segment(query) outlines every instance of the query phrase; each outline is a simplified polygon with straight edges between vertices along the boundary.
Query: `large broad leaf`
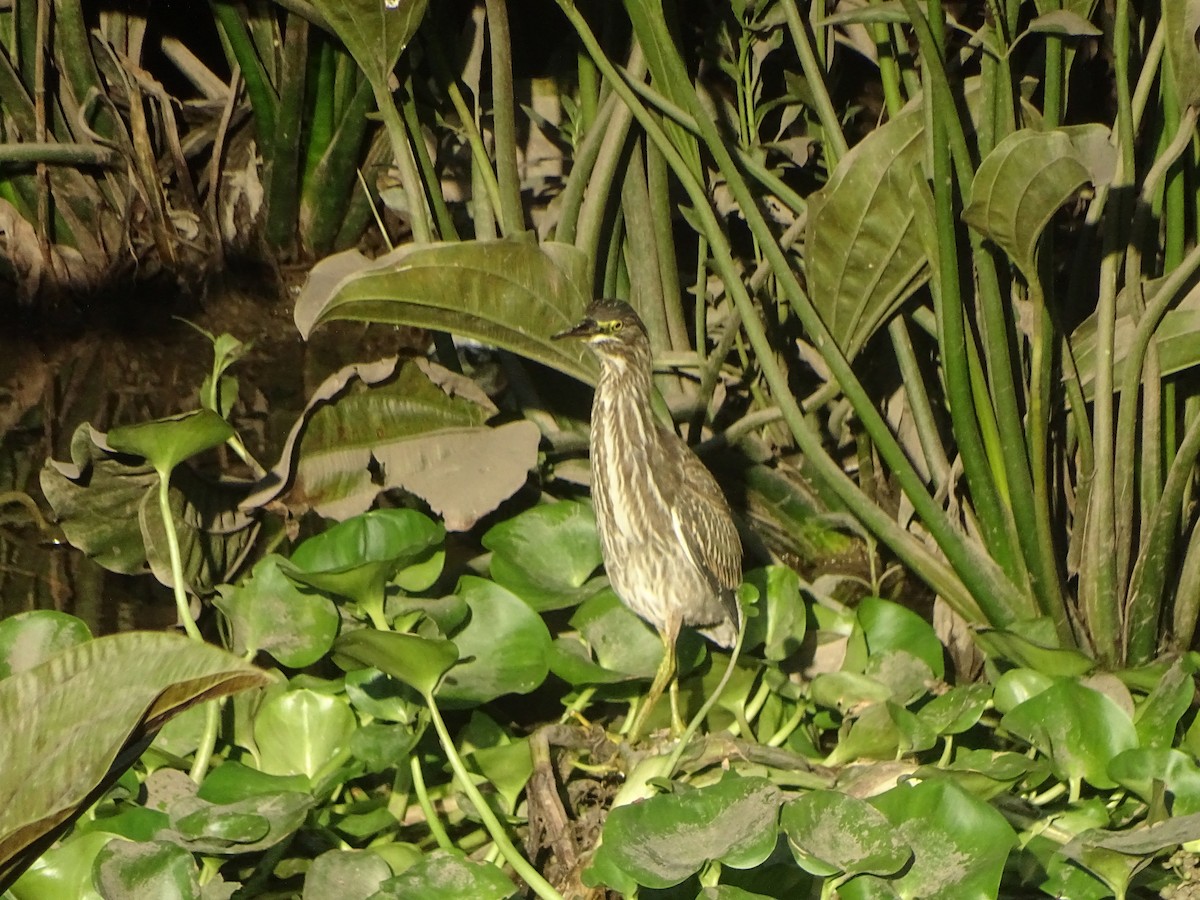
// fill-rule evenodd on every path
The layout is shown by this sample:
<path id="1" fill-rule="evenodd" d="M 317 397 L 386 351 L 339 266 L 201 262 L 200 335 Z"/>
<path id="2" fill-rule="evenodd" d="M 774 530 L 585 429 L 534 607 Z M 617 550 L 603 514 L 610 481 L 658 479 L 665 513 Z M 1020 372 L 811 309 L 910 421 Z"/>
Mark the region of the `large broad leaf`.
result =
<path id="1" fill-rule="evenodd" d="M 1163 26 L 1166 36 L 1166 53 L 1174 80 L 1179 106 L 1183 108 L 1200 102 L 1200 53 L 1195 39 L 1200 28 L 1200 3 L 1195 0 L 1173 0 L 1162 5 Z"/>
<path id="2" fill-rule="evenodd" d="M 1155 331 L 1153 340 L 1157 351 L 1159 371 L 1164 377 L 1200 365 L 1200 285 L 1189 291 L 1174 308 L 1167 312 Z M 1096 341 L 1098 321 L 1094 312 L 1076 328 L 1070 340 L 1085 397 L 1089 401 L 1093 399 L 1096 368 Z M 1126 292 L 1122 292 L 1118 299 L 1117 317 L 1114 336 L 1113 367 L 1113 389 L 1119 389 L 1123 383 L 1125 363 L 1131 348 L 1138 319 L 1130 310 Z M 1153 300 L 1161 284 L 1161 279 L 1144 284 L 1144 297 L 1147 302 Z"/>
<path id="3" fill-rule="evenodd" d="M 912 851 L 887 818 L 867 802 L 840 792 L 822 790 L 809 792 L 786 804 L 782 810 L 781 825 L 799 865 L 817 875 L 872 873 L 882 875 L 894 874 L 912 858 Z"/>
<path id="4" fill-rule="evenodd" d="M 367 365 L 349 366 L 329 377 L 315 393 L 291 432 L 279 463 L 244 505 L 260 506 L 280 497 L 298 513 L 312 507 L 323 516 L 342 520 L 366 511 L 383 490 L 401 488 L 424 499 L 451 530 L 466 530 L 526 483 L 529 470 L 536 464 L 540 433 L 534 424 L 523 420 L 491 428 L 483 424 L 498 411 L 484 393 L 469 380 L 421 359 L 400 363 L 395 357 Z"/>
<path id="5" fill-rule="evenodd" d="M 91 640 L 92 636 L 87 624 L 77 617 L 54 610 L 33 610 L 0 619 L 0 680 L 39 665 L 58 653 L 71 647 Z"/>
<path id="6" fill-rule="evenodd" d="M 386 89 L 387 79 L 403 51 L 416 33 L 426 10 L 428 0 L 311 0 L 313 6 L 317 8 L 337 34 L 372 84 Z"/>
<path id="7" fill-rule="evenodd" d="M 638 885 L 654 888 L 674 887 L 714 859 L 734 868 L 751 868 L 760 864 L 773 852 L 777 842 L 779 809 L 784 796 L 778 787 L 764 778 L 726 775 L 720 782 L 683 793 L 654 796 L 640 803 L 622 806 L 611 811 L 604 825 L 603 842 L 595 855 L 592 867 L 584 873 L 585 884 L 596 885 L 603 883 L 627 895 Z"/>
<path id="8" fill-rule="evenodd" d="M 194 704 L 268 682 L 268 675 L 226 652 L 173 634 L 133 632 L 102 638 L 68 649 L 41 665 L 0 682 L 0 758 L 5 762 L 0 768 L 0 892 L 84 809 L 95 795 L 131 763 L 165 721 Z"/>
<path id="9" fill-rule="evenodd" d="M 810 198 L 806 247 L 807 277 L 810 297 L 843 353 L 852 358 L 896 307 L 929 277 L 927 258 L 916 227 L 912 191 L 915 171 L 924 150 L 924 126 L 919 109 L 906 111 L 870 134 L 841 159 L 827 185 Z"/>
<path id="10" fill-rule="evenodd" d="M 171 417 L 114 428 L 107 436 L 108 446 L 118 452 L 140 455 L 153 465 L 160 474 L 167 475 L 183 461 L 199 453 L 222 444 L 235 434 L 233 428 L 215 412 L 204 408 Z"/>
<path id="11" fill-rule="evenodd" d="M 491 581 L 471 576 L 463 576 L 456 593 L 467 602 L 471 613 L 466 625 L 451 636 L 463 661 L 447 673 L 438 690 L 438 699 L 450 705 L 472 705 L 486 702 L 508 693 L 524 694 L 536 689 L 545 679 L 549 671 L 550 634 L 543 620 L 515 595 Z"/>
<path id="12" fill-rule="evenodd" d="M 604 577 L 592 577 L 602 560 L 594 513 L 591 505 L 576 501 L 560 501 L 535 507 L 492 527 L 482 538 L 483 545 L 493 553 L 489 569 L 493 579 L 517 595 L 534 609 L 540 611 L 574 606 L 594 595 L 608 583 Z"/>
<path id="13" fill-rule="evenodd" d="M 577 322 L 588 302 L 585 278 L 586 261 L 582 252 L 571 245 L 510 239 L 401 247 L 373 261 L 352 250 L 327 258 L 314 266 L 294 310 L 297 327 L 305 337 L 320 323 L 340 319 L 409 325 L 447 332 L 506 349 L 588 382 L 595 381 L 596 365 L 584 348 L 571 342 L 552 342 L 549 336 Z"/>
<path id="14" fill-rule="evenodd" d="M 1063 679 L 1019 705 L 1003 717 L 1002 726 L 1035 747 L 1048 757 L 1057 775 L 1064 779 L 1083 779 L 1095 787 L 1105 790 L 1116 786 L 1108 771 L 1109 762 L 1118 754 L 1138 745 L 1138 737 L 1128 714 L 1106 695 L 1069 679 Z"/>
<path id="15" fill-rule="evenodd" d="M 1107 141 L 1108 130 L 1099 124 L 1050 131 L 1020 130 L 1003 139 L 982 162 L 973 181 L 970 202 L 962 214 L 967 223 L 1003 249 L 1020 269 L 1026 280 L 1032 284 L 1038 281 L 1036 252 L 1038 240 L 1054 213 L 1089 182 L 1097 185 L 1110 182 L 1115 166 L 1115 151 Z"/>
<path id="16" fill-rule="evenodd" d="M 41 487 L 70 543 L 110 570 L 124 574 L 143 574 L 148 566 L 162 583 L 170 585 L 170 562 L 158 502 L 158 476 L 151 465 L 113 450 L 104 434 L 83 423 L 71 438 L 71 463 L 47 460 L 41 474 Z M 249 488 L 237 482 L 209 482 L 182 464 L 172 473 L 170 501 L 183 560 L 186 580 L 192 589 L 202 593 L 228 578 L 241 564 L 257 536 L 259 520 L 238 510 Z"/>

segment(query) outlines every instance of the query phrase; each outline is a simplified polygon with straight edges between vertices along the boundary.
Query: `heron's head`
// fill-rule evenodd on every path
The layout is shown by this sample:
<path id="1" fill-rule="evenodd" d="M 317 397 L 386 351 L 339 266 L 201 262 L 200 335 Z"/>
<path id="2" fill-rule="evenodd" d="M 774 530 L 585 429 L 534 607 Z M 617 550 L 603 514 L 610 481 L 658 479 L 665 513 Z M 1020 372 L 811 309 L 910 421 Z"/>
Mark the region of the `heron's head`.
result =
<path id="1" fill-rule="evenodd" d="M 572 339 L 586 342 L 599 357 L 627 361 L 644 357 L 648 360 L 650 353 L 649 341 L 645 325 L 630 305 L 621 300 L 601 299 L 590 304 L 581 320 L 571 328 L 553 335 L 553 340 Z"/>

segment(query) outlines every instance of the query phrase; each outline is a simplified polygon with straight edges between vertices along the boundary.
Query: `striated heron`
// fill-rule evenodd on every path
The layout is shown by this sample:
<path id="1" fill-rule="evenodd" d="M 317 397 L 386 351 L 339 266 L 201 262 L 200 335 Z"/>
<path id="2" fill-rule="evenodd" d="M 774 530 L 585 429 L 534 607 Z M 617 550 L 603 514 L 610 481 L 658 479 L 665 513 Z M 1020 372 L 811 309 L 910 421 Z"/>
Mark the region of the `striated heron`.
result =
<path id="1" fill-rule="evenodd" d="M 553 337 L 584 340 L 599 359 L 601 372 L 593 403 L 590 436 L 593 495 L 606 570 L 615 592 L 628 607 L 656 629 L 664 644 L 664 657 L 645 700 L 638 712 L 629 735 L 635 739 L 667 684 L 671 683 L 673 726 L 680 730 L 676 699 L 676 641 L 682 624 L 692 626 L 721 647 L 733 647 L 742 622 L 736 592 L 741 580 L 741 545 L 726 499 L 712 475 L 682 439 L 656 422 L 652 410 L 652 353 L 645 325 L 632 308 L 622 301 L 606 299 L 591 303 L 579 324 Z"/>

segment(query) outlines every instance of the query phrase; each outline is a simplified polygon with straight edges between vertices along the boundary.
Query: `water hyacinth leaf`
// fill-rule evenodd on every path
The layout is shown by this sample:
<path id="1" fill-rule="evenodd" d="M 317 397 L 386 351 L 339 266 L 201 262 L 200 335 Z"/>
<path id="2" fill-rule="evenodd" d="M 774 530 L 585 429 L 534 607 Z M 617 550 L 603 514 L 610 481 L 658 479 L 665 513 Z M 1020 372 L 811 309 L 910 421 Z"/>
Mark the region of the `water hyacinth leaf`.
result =
<path id="1" fill-rule="evenodd" d="M 842 158 L 825 187 L 810 196 L 806 254 L 809 295 L 837 345 L 847 357 L 853 357 L 889 316 L 928 278 L 929 268 L 922 242 L 913 224 L 915 214 L 910 196 L 914 175 L 924 152 L 924 120 L 918 109 L 910 109 L 874 130 Z"/>
<path id="2" fill-rule="evenodd" d="M 364 668 L 347 672 L 345 678 L 346 694 L 356 709 L 377 719 L 410 725 L 415 723 L 424 706 L 419 693 L 407 683 L 373 668 Z"/>
<path id="3" fill-rule="evenodd" d="M 611 589 L 607 589 L 580 605 L 571 618 L 570 623 L 583 637 L 597 662 L 603 669 L 641 678 L 653 676 L 661 660 L 663 651 L 662 642 L 652 628 L 624 605 Z"/>
<path id="4" fill-rule="evenodd" d="M 392 871 L 387 862 L 379 855 L 369 850 L 330 850 L 314 859 L 306 874 L 302 900 L 324 900 L 335 897 L 339 900 L 365 900 L 375 895 L 383 883 L 392 877 Z"/>
<path id="5" fill-rule="evenodd" d="M 227 761 L 209 772 L 196 792 L 196 796 L 212 804 L 221 805 L 233 804 L 250 797 L 264 797 L 282 793 L 305 793 L 309 788 L 309 779 L 304 775 L 275 775 L 232 761 Z"/>
<path id="6" fill-rule="evenodd" d="M 411 686 L 424 696 L 432 695 L 442 677 L 459 659 L 459 651 L 455 644 L 446 640 L 425 638 L 414 635 L 370 629 L 360 629 L 341 636 L 335 644 L 335 653 L 379 670 Z"/>
<path id="7" fill-rule="evenodd" d="M 1043 759 L 1031 760 L 1025 755 L 1013 752 L 996 752 L 985 750 L 959 750 L 952 762 L 944 765 L 919 767 L 914 775 L 919 778 L 949 777 L 971 794 L 983 800 L 987 800 L 1008 790 L 1019 783 L 1035 787 L 1043 782 L 1050 774 L 1048 764 Z"/>
<path id="8" fill-rule="evenodd" d="M 305 338 L 321 322 L 343 319 L 413 326 L 452 333 L 513 352 L 588 382 L 595 381 L 596 365 L 584 348 L 550 340 L 550 335 L 578 322 L 591 296 L 585 286 L 587 266 L 584 252 L 571 245 L 549 242 L 540 245 L 520 239 L 403 246 L 372 261 L 353 250 L 329 257 L 314 266 L 296 304 L 295 323 Z"/>
<path id="9" fill-rule="evenodd" d="M 368 772 L 381 773 L 395 768 L 407 760 L 408 756 L 420 738 L 421 732 L 399 724 L 387 724 L 372 722 L 357 729 L 352 735 L 349 746 L 353 756 L 364 764 Z"/>
<path id="10" fill-rule="evenodd" d="M 255 717 L 254 732 L 262 770 L 270 774 L 283 775 L 304 775 L 312 779 L 340 752 L 347 750 L 349 741 L 357 725 L 356 719 L 344 700 L 307 689 L 299 689 L 269 696 Z"/>
<path id="11" fill-rule="evenodd" d="M 135 632 L 104 637 L 69 648 L 40 665 L 0 681 L 0 759 L 0 795 L 7 799 L 0 807 L 0 888 L 35 857 L 37 844 L 60 832 L 81 812 L 80 805 L 100 786 L 110 783 L 133 761 L 162 723 L 195 703 L 269 683 L 269 676 L 225 651 L 174 634 Z"/>
<path id="12" fill-rule="evenodd" d="M 1032 284 L 1038 281 L 1036 254 L 1038 240 L 1054 213 L 1088 183 L 1102 184 L 1111 179 L 1115 163 L 1115 155 L 1106 160 L 1083 154 L 1075 140 L 1090 150 L 1094 148 L 1095 136 L 1086 132 L 1103 133 L 1105 128 L 1097 125 L 1047 131 L 1021 129 L 1005 137 L 980 164 L 971 187 L 971 200 L 962 213 L 964 221 L 1005 251 L 1020 269 L 1026 281 Z"/>
<path id="13" fill-rule="evenodd" d="M 492 554 L 490 572 L 493 580 L 510 590 L 537 612 L 574 606 L 598 592 L 607 583 L 603 577 L 591 577 L 603 562 L 593 509 L 589 503 L 565 500 L 534 507 L 495 525 L 484 534 L 481 542 Z"/>
<path id="14" fill-rule="evenodd" d="M 500 869 L 490 864 L 473 861 L 457 850 L 438 850 L 429 854 L 403 872 L 384 882 L 371 900 L 406 900 L 417 897 L 427 900 L 459 900 L 468 896 L 474 900 L 507 900 L 517 892 L 515 886 Z"/>
<path id="15" fill-rule="evenodd" d="M 1111 760 L 1108 772 L 1118 784 L 1130 790 L 1147 802 L 1154 800 L 1158 788 L 1165 788 L 1169 796 L 1169 811 L 1173 817 L 1200 813 L 1200 767 L 1192 757 L 1178 750 L 1165 748 L 1156 749 L 1137 747 L 1119 754 Z"/>
<path id="16" fill-rule="evenodd" d="M 883 702 L 864 707 L 856 716 L 845 723 L 839 733 L 838 743 L 824 760 L 824 764 L 831 767 L 843 765 L 862 759 L 892 760 L 907 744 L 907 739 L 887 703 Z"/>
<path id="17" fill-rule="evenodd" d="M 891 875 L 900 870 L 912 856 L 912 851 L 883 814 L 867 802 L 840 792 L 819 790 L 806 793 L 783 806 L 780 823 L 798 864 L 815 875 L 826 876 L 838 873 Z"/>
<path id="18" fill-rule="evenodd" d="M 966 731 L 978 722 L 992 697 L 992 689 L 987 684 L 976 684 L 955 685 L 945 693 L 932 699 L 921 708 L 917 715 L 940 735 L 957 734 Z"/>
<path id="19" fill-rule="evenodd" d="M 35 861 L 13 885 L 11 894 L 6 896 L 38 898 L 42 897 L 68 900 L 105 900 L 94 888 L 93 871 L 96 859 L 107 844 L 114 840 L 114 835 L 103 832 L 92 832 L 80 836 L 51 849 Z"/>
<path id="20" fill-rule="evenodd" d="M 1137 746 L 1138 738 L 1130 717 L 1106 695 L 1068 679 L 1062 679 L 1005 714 L 1001 726 L 1026 741 L 1047 756 L 1056 774 L 1064 780 L 1082 778 L 1095 787 L 1102 789 L 1116 787 L 1108 772 L 1108 764 L 1118 753 Z"/>
<path id="21" fill-rule="evenodd" d="M 179 798 L 168 808 L 173 826 L 167 834 L 192 852 L 204 854 L 249 854 L 274 846 L 298 830 L 317 801 L 308 792 L 282 791 L 275 793 L 245 798 L 226 804 L 212 804 L 196 796 Z"/>
<path id="22" fill-rule="evenodd" d="M 834 709 L 847 710 L 862 704 L 883 702 L 891 697 L 892 692 L 890 687 L 865 674 L 852 672 L 834 672 L 818 674 L 813 680 L 810 689 L 812 699 L 817 705 Z"/>
<path id="23" fill-rule="evenodd" d="M 549 673 L 550 634 L 543 620 L 515 595 L 493 582 L 473 576 L 463 576 L 456 592 L 470 607 L 470 615 L 465 626 L 452 634 L 461 662 L 447 673 L 437 691 L 438 699 L 452 706 L 481 704 L 508 693 L 524 694 L 536 689 Z"/>
<path id="24" fill-rule="evenodd" d="M 719 782 L 684 793 L 654 796 L 642 802 L 613 808 L 604 824 L 603 841 L 583 879 L 590 886 L 604 884 L 626 894 L 632 885 L 663 889 L 679 884 L 712 860 L 740 870 L 757 866 L 770 856 L 777 843 L 777 825 L 782 796 L 780 789 L 764 778 L 727 775 Z"/>
<path id="25" fill-rule="evenodd" d="M 114 428 L 107 435 L 108 446 L 118 452 L 142 456 L 162 475 L 167 475 L 186 459 L 224 443 L 236 433 L 231 425 L 210 409 L 202 409 L 161 419 Z"/>
<path id="26" fill-rule="evenodd" d="M 906 783 L 872 799 L 871 803 L 888 818 L 900 837 L 910 846 L 914 854 L 912 865 L 892 885 L 901 896 L 929 898 L 972 897 L 996 897 L 1008 855 L 1017 842 L 1017 837 L 1001 813 L 945 778 L 935 778 L 916 784 Z M 843 897 L 860 897 L 865 895 L 850 889 L 852 882 L 843 887 Z"/>
<path id="27" fill-rule="evenodd" d="M 944 675 L 944 649 L 933 628 L 924 618 L 896 603 L 873 596 L 865 596 L 856 607 L 857 620 L 863 630 L 869 655 L 873 657 L 892 651 L 902 650 L 922 660 L 930 669 L 935 677 L 941 679 Z"/>
<path id="28" fill-rule="evenodd" d="M 131 897 L 140 896 L 186 900 L 200 900 L 201 895 L 197 866 L 192 854 L 178 845 L 162 840 L 141 843 L 119 840 L 109 842 L 98 854 L 95 863 L 94 880 L 103 897 Z"/>
<path id="29" fill-rule="evenodd" d="M 555 639 L 549 652 L 548 663 L 552 673 L 572 686 L 614 684 L 634 679 L 636 676 L 607 669 L 593 660 L 588 645 L 576 636 L 565 635 Z"/>
<path id="30" fill-rule="evenodd" d="M 221 585 L 215 604 L 227 617 L 232 628 L 234 651 L 240 654 L 265 651 L 285 666 L 302 668 L 315 662 L 327 653 L 337 632 L 339 620 L 336 608 L 328 598 L 314 591 L 301 589 L 280 570 L 281 556 L 271 555 L 256 563 L 250 578 L 235 586 Z"/>
<path id="31" fill-rule="evenodd" d="M 0 619 L 0 680 L 40 664 L 59 652 L 91 640 L 92 636 L 87 624 L 77 617 L 54 610 L 32 610 Z"/>
<path id="32" fill-rule="evenodd" d="M 1011 669 L 1001 675 L 994 688 L 993 701 L 998 711 L 1006 713 L 1014 709 L 1025 701 L 1047 689 L 1055 683 L 1055 679 L 1039 671 L 1028 669 Z"/>
<path id="33" fill-rule="evenodd" d="M 765 659 L 777 662 L 791 657 L 798 652 L 807 629 L 807 608 L 800 591 L 800 576 L 788 566 L 771 565 L 746 573 L 744 580 L 756 588 L 759 596 L 758 605 L 761 614 L 748 620 L 745 646 L 752 647 L 763 643 Z"/>

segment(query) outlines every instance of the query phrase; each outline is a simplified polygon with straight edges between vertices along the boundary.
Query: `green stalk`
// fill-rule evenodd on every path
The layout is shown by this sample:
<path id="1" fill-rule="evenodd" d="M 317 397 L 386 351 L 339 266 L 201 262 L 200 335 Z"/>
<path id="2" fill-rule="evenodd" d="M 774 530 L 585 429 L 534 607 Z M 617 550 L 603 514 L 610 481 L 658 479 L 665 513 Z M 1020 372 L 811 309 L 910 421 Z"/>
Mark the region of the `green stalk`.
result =
<path id="1" fill-rule="evenodd" d="M 454 843 L 450 838 L 445 829 L 430 797 L 423 775 L 418 754 L 414 752 L 409 757 L 410 769 L 414 792 L 417 796 L 418 803 L 424 814 L 431 833 L 440 849 L 450 851 L 455 849 Z"/>
<path id="2" fill-rule="evenodd" d="M 221 0 L 212 0 L 210 4 L 215 18 L 245 81 L 255 119 L 260 140 L 269 140 L 275 133 L 275 122 L 278 98 L 243 20 L 235 4 Z"/>
<path id="3" fill-rule="evenodd" d="M 305 108 L 305 87 L 309 56 L 308 21 L 289 12 L 285 17 L 285 29 L 282 54 L 281 86 L 274 131 L 264 138 L 264 154 L 268 162 L 265 181 L 267 215 L 264 230 L 268 243 L 286 253 L 293 249 L 297 234 L 300 194 L 296 187 L 301 183 L 302 171 L 300 146 Z"/>
<path id="4" fill-rule="evenodd" d="M 825 86 L 825 72 L 817 57 L 805 23 L 798 10 L 795 0 L 781 0 L 789 30 L 807 83 L 812 93 L 817 114 L 822 126 L 829 171 L 833 169 L 837 163 L 848 151 L 848 146 L 841 128 L 840 119 Z"/>
<path id="5" fill-rule="evenodd" d="M 434 727 L 453 772 L 466 796 L 470 800 L 497 848 L 506 861 L 537 895 L 545 900 L 562 900 L 561 895 L 523 856 L 512 843 L 507 833 L 474 783 L 457 750 L 439 711 L 432 692 L 425 692 L 424 698 L 429 709 Z"/>
<path id="6" fill-rule="evenodd" d="M 513 237 L 522 233 L 525 229 L 517 162 L 515 115 L 515 102 L 512 73 L 511 46 L 506 0 L 485 0 L 491 62 L 494 148 L 500 205 L 497 211 L 503 235 Z"/>
<path id="7" fill-rule="evenodd" d="M 426 188 L 426 193 L 430 201 L 439 236 L 446 241 L 458 240 L 459 236 L 443 194 L 439 177 L 435 165 L 430 157 L 424 140 L 413 141 L 416 161 Z M 421 134 L 421 127 L 414 92 L 412 72 L 406 74 L 400 105 L 400 113 L 409 134 Z"/>
<path id="8" fill-rule="evenodd" d="M 559 0 L 560 6 L 607 79 L 666 158 L 694 204 L 694 211 L 713 250 L 714 262 L 743 318 L 743 325 L 757 355 L 762 371 L 801 450 L 806 453 L 815 475 L 827 484 L 867 526 L 956 610 L 970 621 L 981 621 L 979 599 L 998 620 L 1006 621 L 1012 616 L 1002 611 L 1022 608 L 1023 597 L 996 565 L 953 527 L 942 509 L 929 498 L 919 477 L 891 435 L 795 279 L 716 132 L 715 123 L 707 122 L 706 143 L 724 172 L 751 226 L 770 238 L 763 246 L 804 323 L 860 416 L 881 434 L 872 435 L 906 492 L 911 491 L 918 512 L 951 561 L 952 570 L 880 508 L 873 504 L 825 451 L 820 437 L 806 420 L 777 364 L 753 302 L 749 297 L 704 190 L 653 117 L 643 107 L 604 54 L 585 20 L 568 0 Z"/>

